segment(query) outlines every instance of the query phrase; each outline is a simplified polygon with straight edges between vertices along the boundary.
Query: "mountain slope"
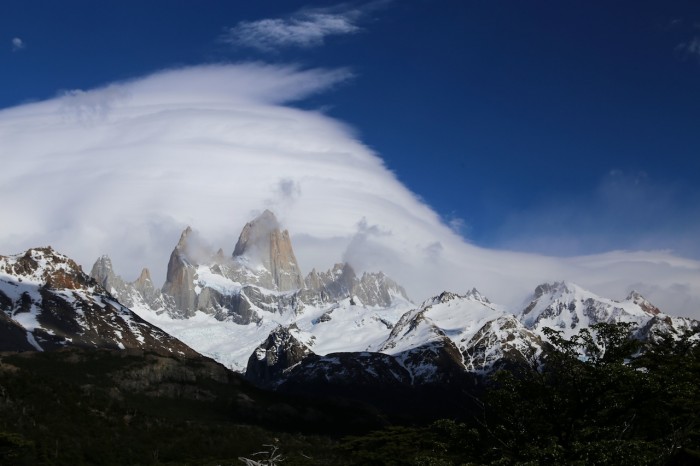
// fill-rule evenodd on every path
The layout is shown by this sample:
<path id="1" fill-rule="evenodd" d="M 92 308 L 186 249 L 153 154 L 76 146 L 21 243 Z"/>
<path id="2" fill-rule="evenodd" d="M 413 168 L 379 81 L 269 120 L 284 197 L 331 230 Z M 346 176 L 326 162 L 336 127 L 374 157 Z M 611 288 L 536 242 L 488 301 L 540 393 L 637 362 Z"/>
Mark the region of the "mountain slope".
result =
<path id="1" fill-rule="evenodd" d="M 547 340 L 543 333 L 545 327 L 561 330 L 565 338 L 599 322 L 631 322 L 640 327 L 638 338 L 647 338 L 656 330 L 671 326 L 678 331 L 692 324 L 665 315 L 636 292 L 620 302 L 598 296 L 572 283 L 564 282 L 539 285 L 524 308 L 515 313 L 492 303 L 475 290 L 463 295 L 446 292 L 415 307 L 408 299 L 404 289 L 381 272 L 357 275 L 349 264 L 337 263 L 327 272 L 312 270 L 303 280 L 288 232 L 283 230 L 272 212 L 266 211 L 243 227 L 231 255 L 212 251 L 189 226 L 182 234 L 170 257 L 166 282 L 161 291 L 154 287 L 146 269 L 135 282 L 127 283 L 114 273 L 108 258 L 100 258 L 93 268 L 92 276 L 142 317 L 165 329 L 203 353 L 240 372 L 247 370 L 253 352 L 280 327 L 294 332 L 295 338 L 318 357 L 339 353 L 380 352 L 394 357 L 411 375 L 413 384 L 446 382 L 466 372 L 487 373 L 508 365 L 533 364 L 542 352 Z"/>
<path id="2" fill-rule="evenodd" d="M 196 356 L 196 352 L 183 343 L 144 320 L 125 307 L 82 271 L 76 263 L 48 247 L 31 249 L 22 254 L 14 256 L 0 256 L 0 309 L 4 315 L 2 327 L 8 338 L 16 341 L 19 336 L 18 327 L 25 331 L 26 340 L 32 348 L 39 351 L 70 346 L 119 349 L 130 348 L 148 349 L 162 353 L 171 353 L 186 356 Z M 27 350 L 26 344 L 19 344 L 14 350 Z"/>
<path id="3" fill-rule="evenodd" d="M 539 285 L 532 296 L 528 305 L 519 313 L 518 317 L 527 328 L 540 333 L 545 326 L 562 332 L 564 337 L 569 337 L 577 333 L 580 329 L 589 327 L 597 323 L 629 322 L 638 325 L 642 325 L 659 313 L 658 309 L 649 303 L 636 293 L 632 293 L 626 300 L 616 301 L 601 297 L 570 282 L 559 282 Z"/>
<path id="4" fill-rule="evenodd" d="M 528 331 L 511 315 L 475 290 L 463 295 L 446 292 L 423 303 L 420 307 L 405 314 L 393 329 L 379 351 L 395 355 L 418 380 L 432 381 L 449 378 L 448 374 L 461 371 L 481 373 L 493 370 L 494 366 L 506 360 L 510 363 L 526 363 L 542 350 L 542 343 L 536 335 Z"/>
<path id="5" fill-rule="evenodd" d="M 184 230 L 169 259 L 166 281 L 161 291 L 153 287 L 146 269 L 136 281 L 128 283 L 116 274 L 108 257 L 100 257 L 93 267 L 91 276 L 142 317 L 165 329 L 203 353 L 220 361 L 235 370 L 244 371 L 251 353 L 278 325 L 287 326 L 297 322 L 306 343 L 324 354 L 340 351 L 375 350 L 386 337 L 386 332 L 411 305 L 403 288 L 382 273 L 363 273 L 360 278 L 348 264 L 337 264 L 327 272 L 312 272 L 303 280 L 287 231 L 282 231 L 272 212 L 266 211 L 243 228 L 232 255 L 227 257 L 221 250 L 213 253 L 190 227 Z"/>

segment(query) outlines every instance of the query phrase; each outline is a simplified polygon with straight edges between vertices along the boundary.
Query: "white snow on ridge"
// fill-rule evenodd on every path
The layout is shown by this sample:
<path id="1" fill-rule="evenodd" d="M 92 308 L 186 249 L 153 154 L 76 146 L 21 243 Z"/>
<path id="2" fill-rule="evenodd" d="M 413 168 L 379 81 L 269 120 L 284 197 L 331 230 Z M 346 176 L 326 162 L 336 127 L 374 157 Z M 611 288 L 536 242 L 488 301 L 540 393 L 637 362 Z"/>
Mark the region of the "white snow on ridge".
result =
<path id="1" fill-rule="evenodd" d="M 200 290 L 206 287 L 210 288 L 224 295 L 238 294 L 242 288 L 241 284 L 227 278 L 220 274 L 211 271 L 210 266 L 204 265 L 199 265 L 196 271 L 194 282 Z"/>
<path id="2" fill-rule="evenodd" d="M 177 338 L 200 353 L 218 361 L 230 369 L 239 372 L 245 372 L 248 359 L 254 350 L 278 324 L 275 320 L 270 320 L 260 325 L 252 323 L 248 325 L 241 325 L 228 321 L 219 321 L 212 316 L 198 311 L 194 316 L 187 319 L 174 319 L 165 314 L 157 315 L 149 309 L 136 306 L 133 310 L 139 316 Z"/>
<path id="3" fill-rule="evenodd" d="M 254 351 L 278 325 L 287 326 L 295 324 L 298 330 L 294 332 L 296 338 L 309 346 L 316 354 L 324 355 L 336 352 L 377 351 L 389 332 L 387 324 L 392 325 L 410 308 L 411 303 L 404 300 L 397 300 L 395 305 L 389 308 L 369 307 L 358 305 L 351 305 L 348 298 L 340 302 L 321 306 L 306 306 L 298 316 L 292 310 L 283 313 L 259 312 L 265 317 L 261 322 L 242 325 L 229 321 L 220 321 L 212 316 L 199 311 L 194 316 L 187 319 L 173 319 L 165 313 L 158 315 L 143 305 L 137 305 L 132 310 L 139 316 L 174 336 L 197 351 L 220 362 L 232 370 L 244 373 L 249 358 Z M 331 320 L 322 318 L 327 313 Z"/>
<path id="4" fill-rule="evenodd" d="M 405 315 L 382 347 L 382 351 L 392 355 L 412 350 L 429 342 L 446 337 L 453 341 L 458 348 L 463 349 L 476 333 L 488 322 L 507 314 L 505 310 L 500 307 L 478 299 L 471 295 L 461 296 L 448 293 L 444 293 L 438 298 L 434 298 L 425 302 L 420 308 L 413 310 Z"/>
<path id="5" fill-rule="evenodd" d="M 601 297 L 570 282 L 560 282 L 552 284 L 541 285 L 538 289 L 542 293 L 539 297 L 536 293 L 528 306 L 519 314 L 519 318 L 526 327 L 541 332 L 543 328 L 548 327 L 562 332 L 563 336 L 568 338 L 577 333 L 582 328 L 601 322 L 628 322 L 641 325 L 654 316 L 632 300 L 617 301 Z"/>
<path id="6" fill-rule="evenodd" d="M 297 327 L 303 332 L 314 337 L 311 348 L 316 354 L 323 355 L 336 352 L 377 351 L 390 331 L 387 324 L 394 326 L 404 313 L 409 310 L 412 304 L 404 300 L 395 300 L 393 305 L 388 308 L 373 306 L 351 305 L 349 298 L 339 302 L 337 306 L 315 307 L 309 307 L 296 322 Z"/>
<path id="7" fill-rule="evenodd" d="M 418 348 L 436 351 L 447 338 L 458 348 L 464 357 L 477 345 L 483 346 L 472 360 L 462 362 L 473 370 L 484 370 L 502 355 L 506 348 L 512 348 L 525 355 L 531 350 L 538 351 L 536 340 L 543 327 L 566 328 L 565 336 L 573 335 L 582 327 L 601 321 L 610 322 L 619 321 L 643 324 L 653 316 L 637 304 L 638 297 L 621 302 L 602 298 L 571 283 L 544 285 L 528 312 L 522 312 L 520 318 L 503 307 L 490 302 L 475 290 L 463 295 L 444 293 L 416 307 L 408 301 L 396 299 L 391 307 L 363 306 L 355 297 L 352 305 L 350 298 L 319 306 L 306 305 L 298 314 L 291 309 L 281 312 L 260 311 L 261 323 L 245 325 L 219 320 L 201 312 L 189 319 L 173 319 L 165 313 L 158 315 L 144 306 L 134 309 L 141 317 L 170 333 L 201 353 L 221 362 L 233 370 L 244 372 L 249 358 L 259 344 L 279 325 L 290 327 L 295 337 L 321 357 L 331 353 L 373 351 L 400 357 Z"/>
<path id="8" fill-rule="evenodd" d="M 28 312 L 18 312 L 20 309 L 14 309 L 10 317 L 16 321 L 26 329 L 32 331 L 40 326 L 37 318 L 41 311 L 42 296 L 39 292 L 39 287 L 37 283 L 30 281 L 17 282 L 15 278 L 0 272 L 0 290 L 14 302 L 20 302 L 23 295 L 27 296 L 31 302 L 30 307 Z"/>

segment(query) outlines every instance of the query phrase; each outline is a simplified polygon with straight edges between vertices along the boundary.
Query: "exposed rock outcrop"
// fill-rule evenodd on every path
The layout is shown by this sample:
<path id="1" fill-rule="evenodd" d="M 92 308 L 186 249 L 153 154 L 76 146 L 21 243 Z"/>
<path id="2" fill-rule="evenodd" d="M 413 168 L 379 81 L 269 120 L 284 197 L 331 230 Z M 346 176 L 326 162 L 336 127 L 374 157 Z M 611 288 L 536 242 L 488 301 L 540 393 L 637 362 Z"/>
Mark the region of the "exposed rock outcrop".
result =
<path id="1" fill-rule="evenodd" d="M 194 278 L 196 267 L 196 263 L 188 256 L 188 240 L 192 233 L 192 229 L 188 226 L 183 232 L 177 245 L 171 254 L 168 264 L 166 278 L 162 291 L 173 299 L 175 308 L 173 311 L 181 317 L 190 317 L 194 315 L 196 311 L 196 295 L 194 283 Z"/>
<path id="2" fill-rule="evenodd" d="M 465 366 L 468 371 L 480 373 L 488 373 L 501 368 L 509 368 L 523 366 L 533 366 L 543 351 L 544 344 L 540 337 L 526 328 L 513 315 L 505 315 L 488 322 L 473 336 L 465 346 L 463 353 Z"/>
<path id="3" fill-rule="evenodd" d="M 289 234 L 287 230 L 281 231 L 279 223 L 272 212 L 265 210 L 260 216 L 245 225 L 234 248 L 233 259 L 256 271 L 261 268 L 269 273 L 262 281 L 261 286 L 270 289 L 281 291 L 297 290 L 303 287 L 304 283 L 298 263 L 293 251 Z"/>
<path id="4" fill-rule="evenodd" d="M 660 311 L 638 294 L 633 293 L 627 300 L 619 301 L 603 298 L 572 283 L 566 282 L 558 282 L 549 284 L 542 284 L 537 287 L 529 303 L 518 316 L 520 320 L 526 327 L 539 333 L 546 327 L 562 331 L 565 337 L 569 337 L 577 333 L 581 328 L 585 328 L 598 323 L 627 322 L 641 326 Z"/>
<path id="5" fill-rule="evenodd" d="M 302 296 L 305 302 L 316 303 L 321 303 L 337 301 L 349 297 L 356 297 L 362 305 L 386 307 L 391 305 L 394 299 L 398 297 L 408 301 L 407 295 L 404 289 L 382 272 L 373 273 L 365 272 L 359 279 L 353 269 L 348 263 L 336 263 L 333 268 L 325 272 L 318 272 L 314 269 L 306 276 L 305 283 L 306 289 Z"/>
<path id="6" fill-rule="evenodd" d="M 135 282 L 127 282 L 114 272 L 111 260 L 108 256 L 104 255 L 95 262 L 91 271 L 90 276 L 122 304 L 130 309 L 139 308 L 147 308 L 158 314 L 165 312 L 175 314 L 175 306 L 173 298 L 162 293 L 152 282 L 149 270 L 144 268 Z"/>
<path id="7" fill-rule="evenodd" d="M 294 328 L 279 327 L 270 333 L 266 340 L 254 351 L 249 360 L 246 372 L 246 378 L 256 385 L 263 387 L 272 387 L 280 384 L 284 379 L 284 374 L 291 368 L 313 353 L 310 348 L 296 338 L 293 334 Z"/>
<path id="8" fill-rule="evenodd" d="M 153 285 L 148 270 L 144 269 L 136 281 L 129 283 L 114 273 L 111 262 L 107 256 L 100 257 L 93 267 L 91 275 L 127 306 L 167 314 L 174 318 L 190 318 L 200 311 L 221 320 L 227 320 L 243 325 L 261 321 L 266 313 L 298 313 L 307 305 L 326 305 L 349 297 L 366 306 L 390 306 L 396 297 L 408 301 L 404 289 L 382 273 L 364 273 L 360 279 L 348 264 L 336 264 L 330 271 L 318 273 L 314 270 L 303 281 L 288 232 L 281 230 L 279 223 L 272 212 L 267 210 L 243 228 L 230 258 L 220 249 L 215 253 L 210 252 L 190 226 L 183 231 L 169 259 L 165 284 L 161 291 Z"/>
<path id="9" fill-rule="evenodd" d="M 98 283 L 83 272 L 75 262 L 49 248 L 35 248 L 17 256 L 0 256 L 0 310 L 4 315 L 2 326 L 10 329 L 12 339 L 18 339 L 17 325 L 26 331 L 26 340 L 33 349 L 40 351 L 61 348 L 65 346 L 118 349 L 134 348 L 184 356 L 196 356 L 196 352 L 180 341 L 142 319 L 120 303 Z M 110 261 L 106 257 L 98 262 L 96 273 L 104 278 L 110 277 Z M 15 350 L 27 349 L 26 344 L 20 344 Z M 111 276 L 111 280 L 119 284 L 118 277 Z"/>

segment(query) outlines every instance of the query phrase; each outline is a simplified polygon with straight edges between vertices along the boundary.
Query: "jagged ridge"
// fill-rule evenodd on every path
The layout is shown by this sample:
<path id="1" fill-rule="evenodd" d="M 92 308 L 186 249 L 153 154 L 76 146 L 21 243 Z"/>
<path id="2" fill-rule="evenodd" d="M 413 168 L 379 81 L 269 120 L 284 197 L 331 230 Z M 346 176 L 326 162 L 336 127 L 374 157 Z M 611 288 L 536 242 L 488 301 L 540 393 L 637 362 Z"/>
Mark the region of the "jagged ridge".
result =
<path id="1" fill-rule="evenodd" d="M 121 304 L 108 292 L 91 278 L 73 261 L 48 247 L 31 249 L 22 254 L 14 256 L 0 256 L 0 308 L 2 315 L 2 341 L 17 343 L 9 350 L 23 350 L 32 349 L 40 351 L 68 346 L 118 349 L 131 348 L 146 349 L 166 354 L 171 353 L 187 356 L 193 356 L 198 354 L 186 345 L 143 319 Z M 20 340 L 24 331 L 25 341 Z"/>

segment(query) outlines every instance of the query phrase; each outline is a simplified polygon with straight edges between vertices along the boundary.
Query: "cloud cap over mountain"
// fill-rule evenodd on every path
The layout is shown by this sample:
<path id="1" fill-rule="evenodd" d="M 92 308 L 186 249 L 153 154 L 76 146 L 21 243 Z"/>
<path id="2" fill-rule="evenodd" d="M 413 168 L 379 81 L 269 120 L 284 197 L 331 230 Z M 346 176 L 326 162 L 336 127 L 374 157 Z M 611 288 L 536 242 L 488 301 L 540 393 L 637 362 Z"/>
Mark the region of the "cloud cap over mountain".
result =
<path id="1" fill-rule="evenodd" d="M 598 293 L 622 299 L 633 287 L 667 312 L 700 317 L 700 263 L 665 252 L 612 252 L 591 256 L 564 258 L 483 249 L 468 243 L 447 226 L 434 211 L 403 185 L 376 154 L 358 140 L 352 129 L 320 111 L 296 109 L 288 104 L 328 89 L 352 77 L 348 70 L 304 69 L 298 67 L 247 63 L 174 69 L 93 90 L 68 92 L 48 101 L 32 103 L 0 111 L 0 147 L 5 165 L 0 173 L 0 215 L 3 219 L 0 246 L 5 255 L 48 243 L 87 266 L 105 252 L 111 255 L 117 272 L 134 279 L 143 266 L 151 268 L 156 282 L 162 283 L 168 255 L 185 225 L 191 225 L 216 248 L 233 244 L 244 224 L 266 209 L 274 211 L 285 229 L 289 230 L 301 270 L 326 269 L 342 258 L 359 270 L 381 270 L 399 281 L 417 301 L 445 289 L 461 291 L 475 286 L 493 300 L 514 305 L 540 282 L 569 279 Z"/>

